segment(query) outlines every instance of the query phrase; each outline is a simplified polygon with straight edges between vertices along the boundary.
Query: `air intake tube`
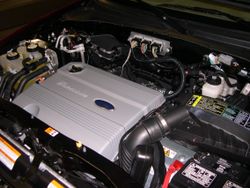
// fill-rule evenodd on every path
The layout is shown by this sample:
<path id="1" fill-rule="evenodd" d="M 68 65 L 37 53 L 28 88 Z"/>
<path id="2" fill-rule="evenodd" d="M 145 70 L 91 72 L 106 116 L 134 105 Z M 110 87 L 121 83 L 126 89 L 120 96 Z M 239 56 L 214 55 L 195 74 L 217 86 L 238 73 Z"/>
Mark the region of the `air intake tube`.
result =
<path id="1" fill-rule="evenodd" d="M 156 112 L 155 116 L 151 116 L 151 117 L 143 121 L 136 127 L 130 131 L 128 131 L 122 139 L 120 143 L 119 154 L 119 163 L 122 168 L 129 174 L 131 174 L 131 168 L 133 164 L 133 162 L 138 146 L 154 144 L 162 139 L 164 135 L 169 132 L 171 128 L 180 123 L 189 116 L 189 114 L 188 110 L 184 107 L 175 110 L 170 113 L 164 114 L 157 114 Z"/>

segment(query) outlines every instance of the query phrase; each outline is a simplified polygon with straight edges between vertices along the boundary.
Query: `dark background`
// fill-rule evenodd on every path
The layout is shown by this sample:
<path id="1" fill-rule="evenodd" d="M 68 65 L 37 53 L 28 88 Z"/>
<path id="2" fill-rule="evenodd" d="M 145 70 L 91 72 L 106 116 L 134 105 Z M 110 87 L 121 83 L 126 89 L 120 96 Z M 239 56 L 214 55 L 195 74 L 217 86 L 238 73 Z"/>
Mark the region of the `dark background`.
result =
<path id="1" fill-rule="evenodd" d="M 33 22 L 36 20 L 52 13 L 59 9 L 66 7 L 67 6 L 78 0 L 0 0 L 0 40 L 4 38 L 15 31 L 23 26 L 28 23 Z"/>

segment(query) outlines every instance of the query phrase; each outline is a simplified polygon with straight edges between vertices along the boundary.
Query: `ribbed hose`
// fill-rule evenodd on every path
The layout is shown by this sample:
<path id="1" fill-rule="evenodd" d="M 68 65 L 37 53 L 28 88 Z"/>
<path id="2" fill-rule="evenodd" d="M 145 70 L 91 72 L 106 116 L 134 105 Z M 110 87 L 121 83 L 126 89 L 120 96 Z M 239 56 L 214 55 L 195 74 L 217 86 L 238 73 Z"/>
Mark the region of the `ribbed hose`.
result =
<path id="1" fill-rule="evenodd" d="M 49 69 L 47 66 L 45 66 L 27 75 L 23 78 L 18 86 L 18 87 L 15 93 L 15 97 L 19 95 L 24 89 L 25 85 L 31 80 L 44 73 L 50 70 Z"/>
<path id="2" fill-rule="evenodd" d="M 6 86 L 7 82 L 9 82 L 9 78 L 14 74 L 8 73 L 7 73 L 3 76 L 2 77 L 0 85 L 0 96 L 3 96 L 3 93 Z"/>
<path id="3" fill-rule="evenodd" d="M 20 79 L 32 70 L 36 69 L 38 66 L 43 64 L 47 62 L 47 58 L 45 56 L 37 61 L 34 62 L 30 64 L 27 63 L 31 60 L 28 58 L 24 59 L 22 63 L 23 63 L 24 68 L 15 74 L 8 78 L 8 82 L 5 84 L 6 86 L 2 88 L 1 89 L 1 97 L 2 95 L 4 99 L 9 100 L 10 100 L 12 96 L 11 95 L 14 88 L 14 86 L 19 79 Z"/>
<path id="4" fill-rule="evenodd" d="M 130 132 L 127 132 L 123 138 L 120 143 L 119 154 L 119 158 L 120 166 L 129 174 L 130 174 L 133 161 L 136 149 L 137 146 L 142 145 L 147 145 L 156 143 L 156 142 L 161 140 L 166 133 L 170 130 L 170 128 L 181 122 L 189 116 L 189 113 L 187 109 L 183 107 L 183 108 L 176 109 L 176 110 L 168 114 L 158 115 L 154 117 L 151 117 L 142 122 L 141 124 Z"/>
<path id="5" fill-rule="evenodd" d="M 27 70 L 25 69 L 23 69 L 17 73 L 13 75 L 9 78 L 9 82 L 7 82 L 7 85 L 4 90 L 4 94 L 3 95 L 4 99 L 9 100 L 10 100 L 11 96 L 11 93 L 15 84 L 17 81 L 18 80 L 27 73 Z"/>
<path id="6" fill-rule="evenodd" d="M 160 126 L 154 117 L 149 119 L 143 122 L 143 124 L 139 126 L 126 137 L 125 138 L 121 143 L 120 151 L 119 154 L 120 164 L 123 169 L 128 173 L 130 174 L 131 169 L 134 157 L 136 147 L 140 145 L 147 145 L 152 144 L 160 140 L 158 139 L 163 137 L 163 133 L 159 127 Z M 150 135 L 150 129 L 155 129 L 154 134 Z"/>
<path id="7" fill-rule="evenodd" d="M 43 57 L 38 60 L 34 62 L 30 63 L 29 64 L 30 59 L 28 58 L 24 59 L 22 63 L 25 69 L 29 70 L 30 71 L 34 70 L 39 66 L 44 64 L 49 60 L 45 57 Z"/>
<path id="8" fill-rule="evenodd" d="M 222 76 L 229 87 L 236 87 L 237 85 L 237 81 L 236 84 L 232 84 L 229 79 L 225 72 L 221 71 L 216 71 L 215 74 Z"/>

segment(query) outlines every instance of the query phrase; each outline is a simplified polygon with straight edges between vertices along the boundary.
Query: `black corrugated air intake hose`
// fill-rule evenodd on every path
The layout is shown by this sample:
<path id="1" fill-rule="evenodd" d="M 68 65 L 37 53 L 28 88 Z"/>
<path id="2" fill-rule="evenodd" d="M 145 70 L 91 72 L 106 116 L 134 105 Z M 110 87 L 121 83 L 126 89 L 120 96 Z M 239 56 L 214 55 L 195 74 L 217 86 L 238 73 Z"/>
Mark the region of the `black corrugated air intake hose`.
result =
<path id="1" fill-rule="evenodd" d="M 171 128 L 180 123 L 188 117 L 189 117 L 189 112 L 184 106 L 175 110 L 170 113 L 164 114 L 157 114 L 143 121 L 135 128 L 125 134 L 122 139 L 120 143 L 119 152 L 119 163 L 122 168 L 129 174 L 133 176 L 132 172 L 134 160 L 136 156 L 137 150 L 142 146 L 149 146 L 154 144 L 158 142 L 169 132 Z M 164 167 L 164 159 L 162 165 Z"/>

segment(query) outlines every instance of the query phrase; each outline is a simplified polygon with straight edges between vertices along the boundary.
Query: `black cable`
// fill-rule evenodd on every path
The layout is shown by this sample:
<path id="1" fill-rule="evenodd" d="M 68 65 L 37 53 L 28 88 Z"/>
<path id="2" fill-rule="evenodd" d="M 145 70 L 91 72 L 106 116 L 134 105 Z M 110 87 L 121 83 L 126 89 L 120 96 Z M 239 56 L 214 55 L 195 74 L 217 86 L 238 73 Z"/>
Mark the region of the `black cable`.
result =
<path id="1" fill-rule="evenodd" d="M 75 171 L 77 172 L 71 171 L 73 172 L 68 172 L 67 176 L 71 181 L 75 185 L 78 187 L 91 188 L 107 188 L 107 186 L 105 186 L 105 184 L 96 179 L 93 179 L 91 178 L 83 172 Z"/>
<path id="2" fill-rule="evenodd" d="M 165 157 L 162 144 L 159 142 L 157 142 L 153 144 L 154 152 L 154 159 L 152 167 L 153 167 L 154 171 L 153 179 L 152 180 L 150 184 L 150 188 L 156 188 L 161 187 L 161 186 L 163 182 L 166 170 L 165 167 Z"/>
<path id="3" fill-rule="evenodd" d="M 169 62 L 176 64 L 180 72 L 180 78 L 181 76 L 180 83 L 180 84 L 178 88 L 174 93 L 170 94 L 165 94 L 165 98 L 168 99 L 172 98 L 178 95 L 183 89 L 185 85 L 186 78 L 185 75 L 185 71 L 183 66 L 181 62 L 180 63 L 177 59 L 171 58 L 166 58 L 168 59 L 163 59 L 158 62 L 162 63 L 160 62 L 165 63 L 171 63 Z"/>
<path id="4" fill-rule="evenodd" d="M 163 88 L 167 91 L 171 89 L 172 89 L 172 87 L 170 81 L 169 81 L 165 79 L 161 79 L 160 76 L 153 74 L 147 71 L 139 70 L 133 70 L 135 75 L 135 78 L 136 82 L 140 83 L 137 78 L 138 76 L 143 78 L 144 79 L 148 81 L 151 81 L 155 83 L 155 85 L 159 86 Z"/>
<path id="5" fill-rule="evenodd" d="M 180 84 L 176 91 L 171 94 L 167 94 L 167 93 L 164 95 L 166 99 L 169 99 L 174 97 L 178 95 L 183 89 L 184 88 L 186 79 L 185 72 L 184 68 L 181 62 L 174 58 L 169 57 L 165 57 L 159 58 L 149 59 L 141 60 L 136 57 L 133 50 L 132 49 L 132 53 L 135 60 L 141 62 L 148 63 L 146 62 L 153 63 L 163 64 L 170 63 L 174 63 L 176 65 L 180 72 L 180 78 L 181 76 Z"/>

